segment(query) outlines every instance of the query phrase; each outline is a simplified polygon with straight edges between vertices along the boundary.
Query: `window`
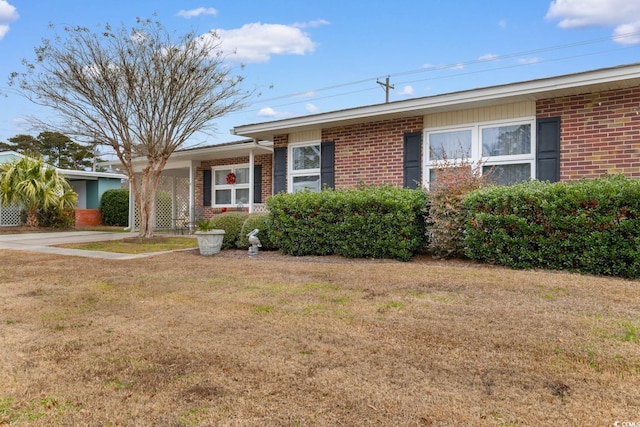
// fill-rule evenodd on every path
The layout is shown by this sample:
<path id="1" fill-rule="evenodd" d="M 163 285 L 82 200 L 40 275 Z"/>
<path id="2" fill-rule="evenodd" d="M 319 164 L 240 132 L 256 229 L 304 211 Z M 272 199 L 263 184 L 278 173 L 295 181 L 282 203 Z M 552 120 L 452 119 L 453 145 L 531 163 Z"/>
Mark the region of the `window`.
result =
<path id="1" fill-rule="evenodd" d="M 289 146 L 289 166 L 290 188 L 292 192 L 304 191 L 306 189 L 313 191 L 320 191 L 321 187 L 321 181 L 320 177 L 321 167 L 321 147 L 319 142 L 314 143 L 297 144 Z"/>
<path id="2" fill-rule="evenodd" d="M 245 165 L 214 167 L 213 170 L 214 177 L 213 182 L 213 206 L 235 206 L 241 204 L 248 204 L 250 187 L 249 178 L 249 167 Z"/>
<path id="3" fill-rule="evenodd" d="M 427 146 L 425 152 L 426 178 L 431 182 L 435 177 L 434 171 L 441 166 L 443 161 L 453 165 L 461 163 L 465 160 L 473 164 L 482 163 L 482 173 L 494 167 L 497 183 L 504 185 L 528 180 L 535 176 L 534 133 L 534 119 L 504 123 L 483 123 L 461 128 L 452 128 L 427 130 L 425 139 Z"/>

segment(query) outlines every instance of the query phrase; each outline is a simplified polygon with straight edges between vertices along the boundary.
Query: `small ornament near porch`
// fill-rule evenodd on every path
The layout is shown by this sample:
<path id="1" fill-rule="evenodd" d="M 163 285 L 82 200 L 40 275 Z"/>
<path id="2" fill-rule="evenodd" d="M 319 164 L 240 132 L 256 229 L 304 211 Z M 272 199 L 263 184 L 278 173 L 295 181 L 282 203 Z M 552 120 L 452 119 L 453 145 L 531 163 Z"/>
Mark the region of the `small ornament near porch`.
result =
<path id="1" fill-rule="evenodd" d="M 200 219 L 196 221 L 196 229 L 195 233 L 198 241 L 199 250 L 201 255 L 208 256 L 213 255 L 220 252 L 222 245 L 225 231 L 221 229 L 214 229 L 213 222 L 209 219 Z"/>
<path id="2" fill-rule="evenodd" d="M 232 172 L 231 172 L 226 175 L 226 180 L 227 184 L 234 184 L 236 181 L 236 175 Z"/>
<path id="3" fill-rule="evenodd" d="M 257 236 L 259 229 L 255 229 L 248 234 L 247 233 L 248 240 L 250 244 L 249 251 L 248 249 L 248 254 L 251 258 L 251 256 L 256 256 L 258 253 L 258 248 L 262 246 L 260 241 Z"/>

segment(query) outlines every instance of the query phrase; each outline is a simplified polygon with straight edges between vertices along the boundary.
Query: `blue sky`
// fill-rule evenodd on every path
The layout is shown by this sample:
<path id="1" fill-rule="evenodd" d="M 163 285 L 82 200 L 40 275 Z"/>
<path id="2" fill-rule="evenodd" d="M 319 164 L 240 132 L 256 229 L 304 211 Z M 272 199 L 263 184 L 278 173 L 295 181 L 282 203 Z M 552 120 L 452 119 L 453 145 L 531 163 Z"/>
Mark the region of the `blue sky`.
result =
<path id="1" fill-rule="evenodd" d="M 502 0 L 472 1 L 438 0 L 354 1 L 318 0 L 300 1 L 286 0 L 256 1 L 158 0 L 154 1 L 114 0 L 95 2 L 72 0 L 0 0 L 0 93 L 0 142 L 21 133 L 38 135 L 29 125 L 28 116 L 51 117 L 53 113 L 39 109 L 7 86 L 8 73 L 22 70 L 21 58 L 33 59 L 33 48 L 51 34 L 48 25 L 80 25 L 95 28 L 101 23 L 133 25 L 136 17 L 150 18 L 154 12 L 168 29 L 185 32 L 191 29 L 204 33 L 212 29 L 218 30 L 225 50 L 236 52 L 230 65 L 244 64 L 245 87 L 260 93 L 246 108 L 217 120 L 217 134 L 193 138 L 188 145 L 221 143 L 236 140 L 228 131 L 235 126 L 380 103 L 385 101 L 385 91 L 376 82 L 390 76 L 390 100 L 394 101 L 626 64 L 640 61 L 640 0 Z"/>

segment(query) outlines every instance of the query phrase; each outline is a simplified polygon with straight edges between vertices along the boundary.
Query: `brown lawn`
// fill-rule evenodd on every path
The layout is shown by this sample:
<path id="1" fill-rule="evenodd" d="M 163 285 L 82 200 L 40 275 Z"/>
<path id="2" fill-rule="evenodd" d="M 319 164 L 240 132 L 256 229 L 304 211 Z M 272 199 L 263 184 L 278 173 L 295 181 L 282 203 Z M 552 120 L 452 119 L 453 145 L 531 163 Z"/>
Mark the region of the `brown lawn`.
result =
<path id="1" fill-rule="evenodd" d="M 95 426 L 370 426 L 471 425 L 476 426 L 613 425 L 615 421 L 640 422 L 640 282 L 539 271 L 516 271 L 461 262 L 437 262 L 424 257 L 408 263 L 327 258 L 292 258 L 262 251 L 257 259 L 249 259 L 244 251 L 225 251 L 209 259 L 190 251 L 128 261 L 109 261 L 0 250 L 0 424 L 56 426 L 90 425 Z"/>

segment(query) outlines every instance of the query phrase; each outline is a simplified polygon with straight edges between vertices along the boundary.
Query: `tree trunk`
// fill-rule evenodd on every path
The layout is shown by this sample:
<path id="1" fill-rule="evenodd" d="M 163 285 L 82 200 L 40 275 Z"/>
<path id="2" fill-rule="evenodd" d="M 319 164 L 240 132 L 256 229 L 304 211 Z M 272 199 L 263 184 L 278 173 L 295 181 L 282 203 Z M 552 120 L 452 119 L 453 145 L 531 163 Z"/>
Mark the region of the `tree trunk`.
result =
<path id="1" fill-rule="evenodd" d="M 139 237 L 144 238 L 150 238 L 154 236 L 155 218 L 155 188 L 152 187 L 151 172 L 150 168 L 146 168 L 142 171 L 141 180 L 141 185 L 139 193 L 139 199 L 137 203 L 140 223 L 139 228 Z"/>
<path id="2" fill-rule="evenodd" d="M 38 217 L 38 209 L 36 208 L 28 208 L 27 211 L 26 225 L 30 227 L 32 227 L 37 228 L 39 224 Z"/>
<path id="3" fill-rule="evenodd" d="M 143 170 L 141 175 L 140 190 L 134 191 L 134 195 L 139 213 L 140 224 L 138 236 L 142 238 L 150 238 L 154 236 L 156 209 L 156 198 L 157 188 L 162 171 L 166 162 L 164 159 L 156 163 L 150 160 L 148 165 Z"/>

